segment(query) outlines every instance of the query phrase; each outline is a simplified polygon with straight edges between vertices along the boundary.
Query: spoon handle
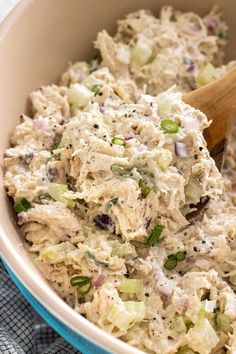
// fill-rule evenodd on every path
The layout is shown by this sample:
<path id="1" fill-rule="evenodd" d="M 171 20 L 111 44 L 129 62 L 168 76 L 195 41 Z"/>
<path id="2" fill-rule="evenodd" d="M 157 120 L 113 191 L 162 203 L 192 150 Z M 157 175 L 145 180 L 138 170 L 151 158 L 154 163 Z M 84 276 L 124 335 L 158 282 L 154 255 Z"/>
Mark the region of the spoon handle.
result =
<path id="1" fill-rule="evenodd" d="M 204 132 L 204 136 L 207 142 L 208 148 L 218 167 L 220 169 L 222 165 L 224 151 L 228 129 L 230 126 L 230 121 L 236 118 L 236 68 L 233 68 L 224 75 L 218 79 L 196 90 L 184 95 L 183 100 L 187 103 L 205 113 L 209 120 L 212 120 L 212 124 Z"/>

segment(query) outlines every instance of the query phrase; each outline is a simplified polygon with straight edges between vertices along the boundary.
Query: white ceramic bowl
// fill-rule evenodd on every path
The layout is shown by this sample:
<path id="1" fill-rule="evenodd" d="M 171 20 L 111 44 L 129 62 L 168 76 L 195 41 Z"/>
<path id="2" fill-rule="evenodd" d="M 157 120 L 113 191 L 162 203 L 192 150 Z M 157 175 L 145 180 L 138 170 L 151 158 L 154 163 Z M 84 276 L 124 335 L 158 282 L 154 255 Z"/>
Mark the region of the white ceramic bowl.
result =
<path id="1" fill-rule="evenodd" d="M 92 42 L 96 37 L 97 32 L 105 28 L 111 33 L 114 31 L 117 19 L 132 11 L 143 8 L 149 8 L 156 14 L 161 5 L 171 4 L 182 10 L 193 10 L 203 14 L 216 2 L 222 6 L 226 20 L 230 27 L 232 38 L 236 38 L 236 0 L 207 1 L 161 0 L 70 0 L 22 0 L 0 27 L 0 118 L 1 122 L 0 137 L 0 155 L 1 160 L 5 149 L 9 146 L 9 139 L 18 120 L 20 113 L 27 112 L 27 95 L 34 89 L 44 84 L 56 82 L 60 75 L 65 69 L 69 61 L 73 61 L 91 58 L 92 52 Z M 0 250 L 2 258 L 7 265 L 15 282 L 22 292 L 41 315 L 64 337 L 84 353 L 127 353 L 137 354 L 141 352 L 104 332 L 71 309 L 54 291 L 44 279 L 33 263 L 24 245 L 22 237 L 15 223 L 9 200 L 5 196 L 1 170 L 0 199 Z M 227 54 L 227 58 L 236 58 L 236 42 L 232 40 Z"/>

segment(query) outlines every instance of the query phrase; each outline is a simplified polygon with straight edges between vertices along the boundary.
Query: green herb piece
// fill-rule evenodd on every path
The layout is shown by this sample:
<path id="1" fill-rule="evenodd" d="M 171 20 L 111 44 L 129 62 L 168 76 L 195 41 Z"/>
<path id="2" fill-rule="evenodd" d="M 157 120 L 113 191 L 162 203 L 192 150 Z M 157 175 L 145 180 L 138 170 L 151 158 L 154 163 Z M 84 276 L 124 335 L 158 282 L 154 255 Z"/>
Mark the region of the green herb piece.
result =
<path id="1" fill-rule="evenodd" d="M 86 253 L 86 254 L 89 258 L 93 259 L 96 264 L 96 265 L 100 266 L 104 268 L 108 268 L 109 267 L 109 263 L 107 262 L 105 262 L 97 260 L 93 253 L 89 251 L 84 252 Z"/>
<path id="2" fill-rule="evenodd" d="M 111 206 L 117 205 L 118 201 L 118 198 L 114 198 L 110 200 L 106 205 L 106 209 L 109 209 L 113 207 Z"/>
<path id="3" fill-rule="evenodd" d="M 119 137 L 113 137 L 111 141 L 112 143 L 113 144 L 121 146 L 126 146 L 126 143 L 124 139 Z"/>
<path id="4" fill-rule="evenodd" d="M 171 270 L 175 268 L 177 264 L 177 259 L 172 257 L 168 256 L 164 263 L 164 268 L 168 270 Z M 171 256 L 173 256 L 172 254 Z"/>
<path id="5" fill-rule="evenodd" d="M 97 84 L 93 85 L 95 86 L 92 86 L 91 90 L 94 94 L 95 96 L 100 92 L 101 88 L 101 86 Z"/>
<path id="6" fill-rule="evenodd" d="M 50 200 L 51 198 L 51 196 L 47 193 L 45 193 L 39 196 L 40 201 L 41 200 Z"/>
<path id="7" fill-rule="evenodd" d="M 139 187 L 141 190 L 141 199 L 145 199 L 147 197 L 151 190 L 151 188 L 147 186 L 147 185 L 141 178 L 139 182 Z"/>
<path id="8" fill-rule="evenodd" d="M 86 276 L 75 276 L 71 278 L 70 281 L 71 286 L 76 287 L 77 287 L 77 291 L 79 295 L 83 296 L 85 295 L 89 292 L 92 287 L 92 282 L 90 278 Z"/>
<path id="9" fill-rule="evenodd" d="M 71 117 L 72 117 L 76 116 L 79 110 L 77 106 L 74 104 L 70 104 L 70 113 Z"/>
<path id="10" fill-rule="evenodd" d="M 123 166 L 117 165 L 118 164 L 114 164 L 112 165 L 111 166 L 111 171 L 112 171 L 114 175 L 126 177 L 130 177 L 130 175 L 129 171 L 126 171 Z"/>
<path id="11" fill-rule="evenodd" d="M 59 149 L 58 148 L 60 144 L 60 142 L 58 143 L 54 143 L 51 148 L 53 150 Z"/>
<path id="12" fill-rule="evenodd" d="M 21 198 L 20 201 L 19 201 L 14 204 L 14 208 L 17 213 L 24 212 L 28 211 L 32 206 L 30 202 L 25 198 Z"/>
<path id="13" fill-rule="evenodd" d="M 222 39 L 228 39 L 229 37 L 229 33 L 228 29 L 221 29 L 218 34 L 218 37 Z"/>
<path id="14" fill-rule="evenodd" d="M 164 230 L 164 227 L 165 226 L 157 224 L 159 225 L 156 225 L 154 229 L 152 230 L 150 234 L 145 241 L 145 244 L 151 247 L 152 246 L 154 246 L 159 240 L 160 242 L 160 238 L 163 230 Z"/>
<path id="15" fill-rule="evenodd" d="M 188 57 L 184 57 L 183 59 L 183 63 L 189 65 L 193 64 L 194 63 L 192 59 L 193 58 Z"/>
<path id="16" fill-rule="evenodd" d="M 161 127 L 164 132 L 170 134 L 177 133 L 179 129 L 179 127 L 177 123 L 173 120 L 170 119 L 166 119 L 161 122 Z"/>
<path id="17" fill-rule="evenodd" d="M 174 269 L 176 266 L 178 261 L 179 262 L 180 262 L 184 260 L 186 256 L 186 251 L 179 251 L 175 254 L 168 255 L 164 263 L 164 268 L 170 270 Z"/>
<path id="18" fill-rule="evenodd" d="M 139 167 L 136 167 L 136 169 L 140 174 L 142 177 L 146 174 L 145 173 L 143 169 Z"/>
<path id="19" fill-rule="evenodd" d="M 178 262 L 179 261 L 183 261 L 186 257 L 186 251 L 178 251 L 175 256 Z"/>

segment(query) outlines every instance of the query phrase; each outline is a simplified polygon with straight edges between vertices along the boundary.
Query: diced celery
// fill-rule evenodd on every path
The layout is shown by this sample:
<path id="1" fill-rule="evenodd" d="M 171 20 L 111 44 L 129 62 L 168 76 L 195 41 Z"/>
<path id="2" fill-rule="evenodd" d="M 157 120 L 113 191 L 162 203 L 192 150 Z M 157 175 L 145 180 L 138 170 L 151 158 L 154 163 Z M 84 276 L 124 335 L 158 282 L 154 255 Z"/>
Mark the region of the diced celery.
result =
<path id="1" fill-rule="evenodd" d="M 112 248 L 112 256 L 124 257 L 128 255 L 134 254 L 135 252 L 135 247 L 129 243 L 121 243 L 117 240 L 113 240 L 109 242 Z"/>
<path id="2" fill-rule="evenodd" d="M 108 311 L 107 316 L 107 320 L 121 330 L 124 331 L 128 330 L 131 327 L 136 323 L 138 323 L 142 321 L 145 315 L 145 306 L 143 302 L 136 302 L 130 301 L 128 302 L 123 302 L 124 306 L 118 305 L 112 305 Z"/>
<path id="3" fill-rule="evenodd" d="M 191 203 L 195 204 L 199 202 L 201 197 L 202 197 L 203 191 L 202 187 L 199 182 L 192 178 L 189 182 L 185 187 L 185 191 L 186 201 L 187 203 Z"/>
<path id="4" fill-rule="evenodd" d="M 187 346 L 185 346 L 183 347 L 178 349 L 177 354 L 195 354 L 196 352 L 191 349 Z"/>
<path id="5" fill-rule="evenodd" d="M 143 280 L 139 279 L 124 279 L 119 286 L 119 291 L 123 293 L 134 294 L 138 294 L 142 293 L 143 289 Z"/>
<path id="6" fill-rule="evenodd" d="M 72 104 L 70 106 L 70 113 L 72 117 L 76 116 L 78 112 L 78 107 L 76 105 Z"/>
<path id="7" fill-rule="evenodd" d="M 228 333 L 232 332 L 232 328 L 230 320 L 228 316 L 222 313 L 216 313 L 216 319 L 215 317 L 217 328 L 217 329 L 221 330 L 227 333 Z"/>
<path id="8" fill-rule="evenodd" d="M 40 256 L 43 260 L 49 260 L 53 262 L 54 263 L 63 262 L 67 253 L 74 250 L 76 248 L 70 242 L 66 241 L 56 245 L 51 245 L 45 248 L 41 251 Z"/>
<path id="9" fill-rule="evenodd" d="M 102 81 L 98 79 L 93 75 L 89 75 L 83 82 L 83 83 L 89 90 L 93 90 L 91 89 L 95 86 L 99 86 L 102 87 L 103 85 L 103 81 Z"/>
<path id="10" fill-rule="evenodd" d="M 60 200 L 59 201 L 63 198 L 62 194 L 68 191 L 68 188 L 66 184 L 52 183 L 50 183 L 48 187 L 48 192 L 51 197 L 56 200 Z"/>
<path id="11" fill-rule="evenodd" d="M 172 160 L 172 152 L 170 150 L 166 149 L 165 150 L 164 148 L 160 150 L 160 154 L 157 157 L 157 161 L 161 168 L 166 169 L 167 169 L 170 164 Z"/>
<path id="12" fill-rule="evenodd" d="M 219 339 L 215 331 L 208 320 L 208 319 L 201 315 L 195 324 L 188 332 L 186 336 L 186 338 L 188 342 L 189 347 L 201 354 L 210 354 L 213 348 L 216 346 L 219 341 Z"/>
<path id="13" fill-rule="evenodd" d="M 178 315 L 176 315 L 173 320 L 171 327 L 172 330 L 178 334 L 181 334 L 186 333 L 187 330 L 183 317 L 182 317 Z"/>
<path id="14" fill-rule="evenodd" d="M 235 286 L 236 286 L 236 274 L 229 277 L 229 279 L 230 283 Z"/>
<path id="15" fill-rule="evenodd" d="M 107 316 L 107 320 L 121 330 L 126 331 L 130 326 L 133 320 L 133 318 L 132 313 L 130 313 L 124 309 L 119 307 L 120 306 L 113 305 L 112 306 L 109 310 Z"/>
<path id="16" fill-rule="evenodd" d="M 205 66 L 199 69 L 198 74 L 196 78 L 196 82 L 198 87 L 204 86 L 205 85 L 217 78 L 216 74 L 216 70 L 214 66 L 210 63 Z"/>
<path id="17" fill-rule="evenodd" d="M 169 115 L 172 111 L 172 106 L 171 101 L 167 100 L 164 101 L 159 103 L 157 107 L 157 110 L 158 116 L 162 117 L 166 115 Z"/>
<path id="18" fill-rule="evenodd" d="M 139 38 L 131 52 L 131 62 L 136 65 L 141 66 L 143 66 L 149 62 L 151 58 L 153 50 L 153 44 L 151 40 L 147 38 L 143 37 L 139 37 Z"/>
<path id="19" fill-rule="evenodd" d="M 209 313 L 213 313 L 215 308 L 217 307 L 216 304 L 216 300 L 208 301 L 210 300 L 204 300 L 202 303 L 202 308 L 203 312 Z"/>
<path id="20" fill-rule="evenodd" d="M 74 207 L 76 203 L 73 199 L 70 199 L 63 196 L 64 193 L 68 191 L 68 188 L 66 184 L 52 183 L 51 182 L 48 186 L 48 193 L 54 200 L 63 202 L 64 203 L 69 207 Z"/>
<path id="21" fill-rule="evenodd" d="M 93 93 L 88 88 L 83 85 L 77 83 L 72 85 L 71 85 L 67 93 L 67 96 L 69 104 L 75 107 L 82 108 L 86 106 L 93 95 Z"/>
<path id="22" fill-rule="evenodd" d="M 126 301 L 128 302 L 124 302 L 126 310 L 130 313 L 131 313 L 134 319 L 134 323 L 139 322 L 140 322 L 144 319 L 145 313 L 145 306 L 143 302 L 142 301 L 138 302 L 132 301 Z"/>

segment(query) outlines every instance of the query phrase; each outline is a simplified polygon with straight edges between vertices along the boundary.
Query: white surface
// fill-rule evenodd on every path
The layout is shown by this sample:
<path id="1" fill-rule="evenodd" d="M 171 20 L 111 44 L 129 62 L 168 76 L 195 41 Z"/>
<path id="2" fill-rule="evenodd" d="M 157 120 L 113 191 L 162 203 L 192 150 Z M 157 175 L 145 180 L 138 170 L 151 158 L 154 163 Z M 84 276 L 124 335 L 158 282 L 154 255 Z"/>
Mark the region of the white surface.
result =
<path id="1" fill-rule="evenodd" d="M 3 20 L 8 14 L 11 10 L 20 0 L 0 0 L 0 22 L 4 21 Z"/>

